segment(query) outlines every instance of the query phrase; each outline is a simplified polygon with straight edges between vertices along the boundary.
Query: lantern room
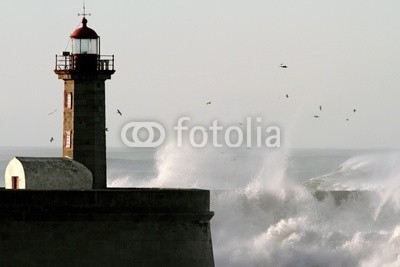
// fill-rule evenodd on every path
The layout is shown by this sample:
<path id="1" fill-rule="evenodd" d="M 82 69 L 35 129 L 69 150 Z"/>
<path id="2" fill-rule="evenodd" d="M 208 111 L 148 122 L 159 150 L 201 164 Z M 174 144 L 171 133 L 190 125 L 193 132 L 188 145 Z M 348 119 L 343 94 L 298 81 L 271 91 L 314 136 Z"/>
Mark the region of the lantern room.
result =
<path id="1" fill-rule="evenodd" d="M 82 20 L 82 27 L 77 29 L 70 35 L 72 44 L 72 54 L 76 55 L 77 54 L 91 54 L 100 55 L 100 38 L 95 31 L 87 26 L 87 19 L 84 17 Z"/>
<path id="2" fill-rule="evenodd" d="M 79 71 L 89 72 L 96 71 L 98 67 L 98 55 L 100 55 L 100 38 L 95 31 L 87 26 L 87 19 L 83 16 L 82 22 L 82 26 L 74 31 L 70 36 L 72 45 L 72 52 L 71 50 L 72 57 L 73 69 Z"/>

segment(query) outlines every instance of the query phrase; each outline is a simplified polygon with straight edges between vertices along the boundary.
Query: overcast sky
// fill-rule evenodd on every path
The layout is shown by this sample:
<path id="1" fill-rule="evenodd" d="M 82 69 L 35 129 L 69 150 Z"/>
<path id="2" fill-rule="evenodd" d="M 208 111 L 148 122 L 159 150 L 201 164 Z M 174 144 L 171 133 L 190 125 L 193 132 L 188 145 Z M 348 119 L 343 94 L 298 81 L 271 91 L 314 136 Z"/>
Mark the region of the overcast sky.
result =
<path id="1" fill-rule="evenodd" d="M 147 0 L 125 1 L 86 0 L 89 24 L 101 37 L 102 54 L 114 54 L 116 71 L 111 80 L 106 82 L 108 146 L 122 146 L 119 135 L 124 123 L 136 120 L 156 120 L 170 129 L 181 115 L 191 116 L 193 122 L 208 126 L 216 119 L 228 125 L 243 121 L 248 116 L 261 116 L 265 125 L 279 125 L 284 133 L 283 145 L 293 147 L 316 148 L 351 148 L 400 147 L 400 0 L 373 1 L 365 0 L 330 1 L 270 0 Z M 48 146 L 61 147 L 63 82 L 53 72 L 55 55 L 66 49 L 71 32 L 77 27 L 81 19 L 76 14 L 81 11 L 82 1 L 0 0 L 0 49 L 1 53 L 0 76 L 0 119 L 1 131 L 0 146 Z M 287 69 L 279 68 L 280 63 L 287 64 Z M 118 107 L 123 113 L 122 117 L 115 112 Z M 56 142 L 48 143 L 52 135 Z M 54 115 L 46 115 L 56 109 Z"/>

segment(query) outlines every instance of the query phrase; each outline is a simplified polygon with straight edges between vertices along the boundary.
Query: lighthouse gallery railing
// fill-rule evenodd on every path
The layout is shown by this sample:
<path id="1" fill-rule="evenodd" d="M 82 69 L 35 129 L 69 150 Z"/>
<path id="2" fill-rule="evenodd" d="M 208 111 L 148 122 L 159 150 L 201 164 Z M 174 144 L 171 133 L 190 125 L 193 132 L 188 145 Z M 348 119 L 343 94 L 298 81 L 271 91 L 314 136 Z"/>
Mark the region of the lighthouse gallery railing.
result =
<path id="1" fill-rule="evenodd" d="M 67 70 L 65 71 L 71 70 L 75 70 L 76 65 L 74 61 L 74 55 L 69 54 L 67 55 L 56 55 L 55 70 L 61 70 L 59 71 Z M 97 70 L 115 71 L 114 70 L 114 55 L 98 55 L 97 62 Z"/>

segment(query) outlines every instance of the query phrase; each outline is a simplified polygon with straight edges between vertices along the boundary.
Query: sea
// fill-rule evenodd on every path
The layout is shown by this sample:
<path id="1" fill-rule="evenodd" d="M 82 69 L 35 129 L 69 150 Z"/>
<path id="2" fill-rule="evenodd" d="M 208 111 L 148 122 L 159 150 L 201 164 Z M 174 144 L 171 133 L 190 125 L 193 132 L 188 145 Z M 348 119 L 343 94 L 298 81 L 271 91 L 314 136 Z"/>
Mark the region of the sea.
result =
<path id="1" fill-rule="evenodd" d="M 363 150 L 261 148 L 178 148 L 173 145 L 166 145 L 159 149 L 141 148 L 109 148 L 107 153 L 108 171 L 108 187 L 203 188 L 211 191 L 211 209 L 215 214 L 211 221 L 211 228 L 215 262 L 216 266 L 268 266 L 330 267 L 361 266 L 365 267 L 400 266 L 400 151 L 383 149 Z M 50 148 L 18 148 L 2 147 L 0 151 L 0 172 L 4 173 L 7 163 L 15 156 L 60 156 L 61 150 Z M 332 195 L 318 200 L 314 195 L 317 190 L 332 192 L 345 190 L 355 192 L 337 202 Z M 4 177 L 0 181 L 0 187 L 4 187 Z"/>

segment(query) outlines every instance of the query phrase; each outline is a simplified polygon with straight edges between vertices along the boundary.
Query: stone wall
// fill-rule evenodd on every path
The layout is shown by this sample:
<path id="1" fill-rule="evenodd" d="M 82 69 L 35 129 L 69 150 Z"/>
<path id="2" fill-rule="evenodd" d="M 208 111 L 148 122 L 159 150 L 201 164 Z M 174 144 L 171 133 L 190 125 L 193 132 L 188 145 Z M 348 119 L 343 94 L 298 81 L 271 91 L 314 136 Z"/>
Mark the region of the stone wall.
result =
<path id="1" fill-rule="evenodd" d="M 0 190 L 0 266 L 196 266 L 214 266 L 210 226 L 210 220 L 214 214 L 209 209 L 210 200 L 209 191 L 203 190 L 137 189 L 109 189 L 90 191 L 41 191 L 19 190 Z"/>

